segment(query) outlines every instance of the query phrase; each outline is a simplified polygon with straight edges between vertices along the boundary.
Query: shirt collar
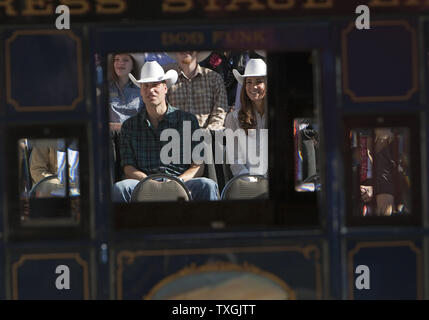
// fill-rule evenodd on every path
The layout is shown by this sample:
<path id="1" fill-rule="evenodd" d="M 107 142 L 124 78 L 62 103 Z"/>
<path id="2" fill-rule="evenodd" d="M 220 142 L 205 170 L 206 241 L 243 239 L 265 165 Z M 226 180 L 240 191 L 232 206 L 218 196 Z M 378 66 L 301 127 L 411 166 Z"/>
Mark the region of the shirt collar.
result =
<path id="1" fill-rule="evenodd" d="M 165 120 L 171 124 L 175 124 L 179 120 L 177 116 L 176 115 L 175 111 L 177 111 L 177 108 L 172 107 L 170 104 L 167 104 L 167 110 L 162 119 L 161 122 Z M 142 119 L 148 126 L 152 126 L 151 125 L 146 108 L 144 108 L 141 113 Z"/>
<path id="2" fill-rule="evenodd" d="M 198 63 L 197 66 L 195 74 L 191 79 L 203 74 L 202 69 L 202 68 Z M 180 76 L 184 77 L 184 78 L 189 80 L 189 79 L 184 73 L 178 64 L 178 71 L 180 72 L 178 72 Z"/>

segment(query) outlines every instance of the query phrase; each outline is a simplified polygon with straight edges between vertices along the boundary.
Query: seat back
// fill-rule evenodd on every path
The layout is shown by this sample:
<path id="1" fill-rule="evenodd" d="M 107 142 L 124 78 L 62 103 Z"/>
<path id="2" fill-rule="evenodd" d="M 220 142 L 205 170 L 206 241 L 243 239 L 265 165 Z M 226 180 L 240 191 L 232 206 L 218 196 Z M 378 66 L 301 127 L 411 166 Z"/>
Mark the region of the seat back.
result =
<path id="1" fill-rule="evenodd" d="M 224 150 L 223 157 L 223 162 L 222 166 L 225 185 L 226 186 L 227 184 L 234 176 L 230 168 L 230 164 L 227 163 L 226 149 L 226 145 Z"/>
<path id="2" fill-rule="evenodd" d="M 214 131 L 209 131 L 210 135 L 210 137 L 212 140 L 212 145 L 211 143 L 212 149 L 212 155 L 211 155 L 209 163 L 205 162 L 204 163 L 204 171 L 202 176 L 207 178 L 211 179 L 217 183 L 218 183 L 218 179 L 214 161 Z"/>
<path id="3" fill-rule="evenodd" d="M 233 178 L 227 183 L 222 192 L 221 198 L 222 200 L 255 199 L 264 199 L 268 198 L 268 179 L 262 176 L 256 175 L 242 174 L 244 175 L 239 175 Z"/>
<path id="4" fill-rule="evenodd" d="M 30 164 L 31 150 L 28 146 L 28 143 L 25 143 L 24 147 L 22 151 L 22 160 L 20 168 L 21 186 L 21 190 L 25 191 L 26 192 L 30 192 L 30 191 L 32 187 L 32 180 L 30 170 Z"/>
<path id="5" fill-rule="evenodd" d="M 34 185 L 30 192 L 30 198 L 34 198 L 37 197 L 37 198 L 65 196 L 64 186 L 61 184 L 59 182 L 57 175 L 52 175 L 42 179 L 37 183 Z M 63 190 L 62 194 L 61 190 Z"/>
<path id="6" fill-rule="evenodd" d="M 175 201 L 180 200 L 185 201 L 189 201 L 192 199 L 188 189 L 179 179 L 173 176 L 166 174 L 161 173 L 148 176 L 137 184 L 131 196 L 131 201 L 134 202 L 157 201 Z M 156 181 L 160 179 L 163 179 L 163 181 Z"/>

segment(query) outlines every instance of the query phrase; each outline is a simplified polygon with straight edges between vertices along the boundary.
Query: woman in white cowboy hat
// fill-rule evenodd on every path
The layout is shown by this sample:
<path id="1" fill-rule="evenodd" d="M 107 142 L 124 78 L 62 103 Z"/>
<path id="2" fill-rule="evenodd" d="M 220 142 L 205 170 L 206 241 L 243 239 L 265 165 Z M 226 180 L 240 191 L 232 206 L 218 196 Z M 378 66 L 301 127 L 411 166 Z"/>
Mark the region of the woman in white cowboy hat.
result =
<path id="1" fill-rule="evenodd" d="M 109 67 L 110 75 L 109 83 L 110 125 L 110 129 L 113 131 L 118 131 L 125 120 L 134 115 L 142 108 L 143 104 L 140 95 L 140 90 L 133 85 L 128 76 L 129 73 L 137 75 L 139 71 L 139 65 L 137 60 L 132 54 L 126 53 L 120 53 L 116 54 L 112 54 Z"/>
<path id="2" fill-rule="evenodd" d="M 233 71 L 235 77 L 242 86 L 240 97 L 241 104 L 241 108 L 233 111 L 228 114 L 225 121 L 225 127 L 234 130 L 232 131 L 241 130 L 245 132 L 247 140 L 252 139 L 256 139 L 256 154 L 260 154 L 261 161 L 267 161 L 267 136 L 260 133 L 261 129 L 267 129 L 267 125 L 266 121 L 267 115 L 267 96 L 266 63 L 261 59 L 250 59 L 247 64 L 243 76 L 235 68 Z M 236 160 L 230 167 L 234 176 L 241 174 L 254 174 L 265 175 L 267 172 L 266 163 L 256 165 L 251 163 L 246 155 L 246 164 L 238 164 Z M 239 150 L 246 150 L 246 149 L 239 146 Z"/>
<path id="3" fill-rule="evenodd" d="M 161 172 L 177 177 L 182 180 L 191 193 L 194 200 L 218 200 L 218 185 L 212 180 L 201 176 L 204 170 L 204 164 L 171 161 L 170 157 L 167 160 L 163 154 L 164 144 L 156 133 L 154 135 L 154 130 L 160 133 L 166 130 L 173 130 L 178 134 L 179 142 L 173 146 L 181 154 L 186 152 L 180 142 L 187 138 L 184 134 L 184 127 L 186 123 L 190 124 L 190 131 L 191 135 L 199 129 L 198 122 L 195 116 L 188 112 L 182 111 L 167 103 L 166 96 L 169 89 L 177 80 L 177 74 L 176 70 L 170 70 L 165 73 L 162 67 L 155 60 L 144 63 L 139 81 L 130 73 L 129 78 L 140 88 L 140 92 L 146 106 L 141 112 L 127 120 L 123 125 L 121 131 L 121 149 L 122 163 L 125 179 L 115 184 L 112 191 L 113 201 L 124 202 L 130 202 L 133 191 L 140 181 L 150 175 Z"/>

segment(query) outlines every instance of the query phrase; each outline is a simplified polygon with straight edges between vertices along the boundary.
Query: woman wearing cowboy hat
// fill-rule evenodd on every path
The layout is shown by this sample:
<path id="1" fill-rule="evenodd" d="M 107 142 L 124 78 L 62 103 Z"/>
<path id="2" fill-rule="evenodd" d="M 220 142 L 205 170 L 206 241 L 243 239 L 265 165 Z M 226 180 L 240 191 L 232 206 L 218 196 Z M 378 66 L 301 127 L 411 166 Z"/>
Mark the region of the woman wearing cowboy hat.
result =
<path id="1" fill-rule="evenodd" d="M 113 188 L 113 200 L 117 202 L 130 202 L 133 191 L 140 181 L 150 175 L 162 172 L 180 178 L 192 195 L 192 200 L 218 200 L 218 185 L 212 180 L 201 176 L 204 170 L 204 164 L 182 161 L 175 162 L 165 158 L 163 150 L 166 145 L 165 141 L 160 139 L 164 130 L 174 130 L 178 135 L 179 143 L 173 147 L 178 149 L 179 154 L 184 154 L 183 146 L 180 142 L 185 140 L 184 127 L 186 123 L 190 124 L 191 136 L 199 127 L 198 122 L 195 116 L 188 112 L 183 111 L 172 106 L 166 101 L 167 92 L 177 80 L 178 75 L 175 70 L 164 71 L 162 67 L 155 61 L 145 62 L 138 81 L 131 73 L 130 78 L 135 85 L 140 87 L 140 92 L 146 107 L 136 115 L 125 121 L 121 129 L 120 145 L 121 161 L 125 179 L 116 183 Z M 190 141 L 192 150 L 199 143 L 196 141 Z"/>
<path id="2" fill-rule="evenodd" d="M 235 68 L 233 71 L 235 77 L 242 86 L 240 97 L 241 104 L 241 108 L 233 111 L 228 114 L 225 121 L 225 127 L 234 131 L 239 130 L 244 130 L 246 137 L 247 143 L 250 147 L 250 140 L 255 138 L 256 154 L 260 154 L 260 160 L 265 162 L 263 166 L 260 162 L 257 166 L 253 161 L 249 161 L 249 151 L 245 157 L 246 164 L 238 164 L 237 158 L 234 157 L 234 162 L 230 167 L 234 176 L 242 174 L 251 174 L 266 175 L 267 171 L 267 148 L 268 146 L 267 135 L 261 135 L 261 129 L 267 129 L 267 125 L 266 121 L 267 115 L 267 105 L 266 107 L 267 98 L 266 63 L 261 59 L 250 59 L 247 64 L 243 76 Z M 246 146 L 239 146 L 239 150 L 246 150 Z"/>

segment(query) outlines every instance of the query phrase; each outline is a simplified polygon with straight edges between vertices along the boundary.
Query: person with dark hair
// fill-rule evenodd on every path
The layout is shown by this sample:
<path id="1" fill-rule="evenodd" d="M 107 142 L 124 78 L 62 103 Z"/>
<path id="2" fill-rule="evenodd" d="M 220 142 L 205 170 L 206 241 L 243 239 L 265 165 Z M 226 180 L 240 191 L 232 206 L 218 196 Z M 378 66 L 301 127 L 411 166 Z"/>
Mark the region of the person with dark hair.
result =
<path id="1" fill-rule="evenodd" d="M 133 84 L 128 75 L 130 73 L 135 76 L 139 73 L 137 60 L 132 54 L 124 53 L 116 53 L 111 56 L 109 67 L 110 74 L 109 85 L 109 124 L 114 162 L 112 169 L 112 180 L 117 180 L 121 178 L 119 143 L 119 133 L 123 122 L 140 111 L 143 106 L 143 102 L 141 98 L 139 88 Z"/>
<path id="2" fill-rule="evenodd" d="M 193 162 L 165 163 L 161 155 L 161 150 L 169 142 L 159 139 L 164 130 L 176 130 L 180 137 L 180 141 L 184 142 L 184 126 L 188 121 L 192 133 L 199 129 L 197 118 L 192 114 L 176 108 L 167 103 L 166 98 L 167 92 L 177 80 L 178 75 L 175 70 L 164 71 L 162 67 L 155 61 L 145 62 L 141 72 L 140 80 L 135 79 L 132 74 L 128 75 L 139 88 L 146 107 L 134 116 L 125 121 L 121 129 L 120 145 L 121 161 L 125 179 L 116 183 L 113 188 L 113 199 L 117 202 L 130 202 L 133 191 L 139 182 L 151 174 L 164 173 L 180 178 L 190 192 L 193 200 L 218 200 L 218 185 L 212 180 L 201 176 L 204 170 L 204 163 L 198 164 Z M 179 144 L 180 153 L 183 160 L 184 149 L 183 145 Z M 197 145 L 197 141 L 192 141 L 192 150 Z"/>
<path id="3" fill-rule="evenodd" d="M 111 130 L 118 131 L 125 120 L 134 115 L 142 108 L 143 104 L 140 94 L 139 88 L 134 85 L 129 78 L 128 75 L 130 73 L 137 77 L 138 71 L 138 64 L 133 55 L 126 53 L 122 53 L 118 54 L 113 54 L 110 63 L 109 99 L 110 108 L 109 113 L 109 125 Z"/>
<path id="4" fill-rule="evenodd" d="M 266 63 L 261 59 L 250 59 L 247 64 L 243 76 L 235 69 L 233 71 L 235 77 L 242 86 L 240 97 L 241 104 L 241 108 L 233 111 L 228 114 L 225 121 L 225 127 L 234 131 L 238 129 L 243 129 L 246 135 L 247 145 L 250 146 L 250 140 L 255 138 L 256 154 L 260 154 L 260 159 L 265 162 L 265 165 L 252 163 L 246 155 L 246 163 L 242 164 L 235 162 L 230 167 L 234 176 L 242 174 L 253 174 L 266 175 L 267 171 L 267 156 L 268 146 L 267 135 L 261 136 L 261 129 L 267 129 L 267 98 Z M 246 150 L 246 146 L 238 146 L 240 150 Z"/>
<path id="5" fill-rule="evenodd" d="M 218 50 L 211 53 L 210 56 L 201 62 L 200 65 L 215 71 L 221 75 L 223 79 L 227 94 L 228 104 L 229 107 L 233 107 L 235 103 L 236 98 L 237 86 L 237 81 L 233 74 L 233 69 L 237 69 L 240 73 L 244 71 L 244 67 L 248 59 L 248 54 L 241 52 L 234 52 Z"/>

